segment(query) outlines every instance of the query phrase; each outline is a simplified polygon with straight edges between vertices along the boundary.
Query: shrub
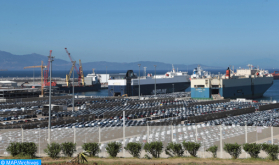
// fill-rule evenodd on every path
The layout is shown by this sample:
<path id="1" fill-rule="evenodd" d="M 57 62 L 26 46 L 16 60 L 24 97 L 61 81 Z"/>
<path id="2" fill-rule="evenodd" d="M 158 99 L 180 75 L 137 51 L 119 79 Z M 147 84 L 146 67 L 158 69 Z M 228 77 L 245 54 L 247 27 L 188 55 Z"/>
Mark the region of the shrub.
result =
<path id="1" fill-rule="evenodd" d="M 14 143 L 10 143 L 6 150 L 6 151 L 10 153 L 13 157 L 19 155 L 25 156 L 29 156 L 30 158 L 34 158 L 36 154 L 37 150 L 37 147 L 35 143 L 33 142 L 26 142 L 22 143 L 16 142 L 12 142 Z"/>
<path id="2" fill-rule="evenodd" d="M 187 150 L 189 152 L 191 156 L 196 157 L 197 152 L 199 149 L 201 145 L 200 143 L 191 142 L 187 142 L 183 141 L 182 143 L 185 150 Z"/>
<path id="3" fill-rule="evenodd" d="M 279 151 L 279 149 L 278 145 L 270 144 L 262 144 L 262 150 L 266 152 L 273 161 L 277 159 Z"/>
<path id="4" fill-rule="evenodd" d="M 17 142 L 14 142 L 10 143 L 8 147 L 7 146 L 6 151 L 12 155 L 13 157 L 21 153 L 21 144 Z"/>
<path id="5" fill-rule="evenodd" d="M 232 156 L 233 159 L 237 159 L 241 153 L 241 145 L 237 144 L 238 143 L 232 144 L 228 143 L 226 144 L 225 142 L 225 145 L 223 149 Z"/>
<path id="6" fill-rule="evenodd" d="M 76 144 L 72 142 L 66 142 L 61 144 L 61 149 L 64 155 L 68 157 L 72 157 L 73 154 L 76 150 Z"/>
<path id="7" fill-rule="evenodd" d="M 127 147 L 125 147 L 125 151 L 126 150 L 134 157 L 140 158 L 138 157 L 140 157 L 141 150 L 142 148 L 142 144 L 137 142 L 131 142 L 127 144 Z"/>
<path id="8" fill-rule="evenodd" d="M 149 153 L 155 158 L 159 158 L 161 153 L 162 153 L 163 149 L 163 143 L 161 142 L 149 142 L 151 143 L 146 143 L 144 146 L 144 150 Z"/>
<path id="9" fill-rule="evenodd" d="M 27 156 L 31 156 L 29 157 L 34 158 L 37 152 L 37 147 L 35 143 L 33 142 L 25 142 L 21 143 L 21 148 L 20 146 L 21 150 L 21 154 L 25 156 L 25 155 Z"/>
<path id="10" fill-rule="evenodd" d="M 184 151 L 181 144 L 180 143 L 176 143 L 172 142 L 170 143 L 169 143 L 165 150 L 165 153 L 170 156 L 173 157 L 175 156 L 180 157 L 184 154 Z"/>
<path id="11" fill-rule="evenodd" d="M 44 151 L 48 156 L 52 158 L 56 158 L 58 157 L 61 150 L 61 147 L 59 143 L 56 143 L 54 142 L 50 144 L 47 144 L 47 148 L 45 149 L 44 150 Z"/>
<path id="12" fill-rule="evenodd" d="M 120 151 L 122 144 L 119 142 L 112 142 L 108 143 L 108 145 L 106 146 L 106 150 L 108 154 L 112 157 L 116 157 L 117 155 Z"/>
<path id="13" fill-rule="evenodd" d="M 83 150 L 87 151 L 88 152 L 90 157 L 96 156 L 101 150 L 100 149 L 100 144 L 96 143 L 84 143 L 82 146 Z"/>
<path id="14" fill-rule="evenodd" d="M 252 144 L 246 143 L 242 145 L 244 146 L 243 147 L 244 151 L 248 153 L 251 157 L 252 158 L 258 158 L 258 154 L 259 154 L 262 148 L 262 144 L 250 143 Z"/>
<path id="15" fill-rule="evenodd" d="M 217 156 L 217 152 L 218 146 L 214 145 L 215 146 L 212 146 L 205 151 L 210 152 L 213 154 L 213 158 L 216 158 Z"/>

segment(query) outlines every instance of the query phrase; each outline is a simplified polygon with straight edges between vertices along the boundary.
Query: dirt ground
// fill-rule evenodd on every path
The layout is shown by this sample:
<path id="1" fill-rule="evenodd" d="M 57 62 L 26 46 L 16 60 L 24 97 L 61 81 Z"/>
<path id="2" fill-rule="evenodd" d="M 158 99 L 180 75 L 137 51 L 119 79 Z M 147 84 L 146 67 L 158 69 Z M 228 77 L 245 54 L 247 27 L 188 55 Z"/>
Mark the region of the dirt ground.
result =
<path id="1" fill-rule="evenodd" d="M 239 159 L 235 160 L 229 159 L 221 159 L 215 158 L 217 159 L 210 158 L 206 159 L 202 158 L 194 158 L 190 157 L 188 158 L 184 157 L 186 158 L 168 158 L 148 159 L 126 158 L 88 158 L 89 164 L 97 163 L 99 165 L 268 165 L 279 164 L 279 160 L 273 161 L 265 159 Z M 42 158 L 42 163 L 45 164 L 49 164 L 56 163 L 60 164 L 66 162 L 71 159 L 67 158 L 60 158 L 56 160 L 54 160 L 50 158 Z"/>

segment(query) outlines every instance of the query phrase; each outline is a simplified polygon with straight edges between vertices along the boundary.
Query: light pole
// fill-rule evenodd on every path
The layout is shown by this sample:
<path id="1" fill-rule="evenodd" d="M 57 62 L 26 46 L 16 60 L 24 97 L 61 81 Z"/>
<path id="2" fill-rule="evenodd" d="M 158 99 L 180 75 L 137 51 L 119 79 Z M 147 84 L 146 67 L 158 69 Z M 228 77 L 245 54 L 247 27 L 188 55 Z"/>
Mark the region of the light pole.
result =
<path id="1" fill-rule="evenodd" d="M 158 65 L 154 65 L 155 69 L 155 97 L 156 95 L 156 66 Z"/>
<path id="2" fill-rule="evenodd" d="M 51 88 L 52 82 L 51 84 L 52 78 L 52 62 L 54 61 L 53 59 L 54 57 L 53 56 L 49 58 L 50 66 L 50 78 L 49 83 L 50 81 L 49 88 L 49 115 L 48 130 L 48 142 L 50 145 L 50 136 L 51 122 L 51 94 L 52 90 Z"/>
<path id="3" fill-rule="evenodd" d="M 73 89 L 72 88 L 73 92 L 72 105 L 73 109 L 71 110 L 74 111 L 75 110 L 74 103 L 74 71 L 73 74 L 73 81 L 72 85 Z"/>
<path id="4" fill-rule="evenodd" d="M 106 81 L 107 87 L 108 85 L 107 82 L 108 84 L 107 75 L 107 65 L 106 68 Z"/>
<path id="5" fill-rule="evenodd" d="M 139 83 L 139 101 L 140 99 L 140 68 L 141 64 L 138 64 L 139 68 L 139 81 L 138 79 Z"/>
<path id="6" fill-rule="evenodd" d="M 173 86 L 173 94 L 174 92 L 174 84 L 172 84 Z"/>

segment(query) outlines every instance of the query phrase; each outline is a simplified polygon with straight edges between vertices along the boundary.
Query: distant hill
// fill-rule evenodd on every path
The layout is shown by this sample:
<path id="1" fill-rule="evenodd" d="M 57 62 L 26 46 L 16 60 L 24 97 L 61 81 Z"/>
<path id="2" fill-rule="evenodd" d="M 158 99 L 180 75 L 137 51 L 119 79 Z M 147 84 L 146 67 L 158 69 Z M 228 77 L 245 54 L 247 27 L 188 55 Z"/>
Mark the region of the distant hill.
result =
<path id="1" fill-rule="evenodd" d="M 91 62 L 83 62 L 87 60 L 81 58 L 83 69 L 86 70 L 92 70 L 90 69 L 94 68 L 97 70 L 105 70 L 107 66 L 108 71 L 109 70 L 126 70 L 130 69 L 137 70 L 138 68 L 138 64 L 141 64 L 141 68 L 146 67 L 147 67 L 147 70 L 152 70 L 154 69 L 154 65 L 157 65 L 157 70 L 171 70 L 172 68 L 172 64 L 163 63 L 161 62 L 143 61 L 126 63 L 110 62 L 103 61 Z M 36 54 L 36 53 L 24 55 L 15 55 L 8 52 L 2 51 L 0 51 L 0 69 L 15 70 L 22 70 L 24 67 L 29 66 L 36 66 L 41 64 L 42 60 L 46 66 L 47 65 L 48 59 L 48 57 L 44 55 Z M 69 70 L 71 67 L 71 62 L 56 58 L 55 57 L 55 61 L 53 63 L 53 70 Z M 182 64 L 174 64 L 175 69 L 184 70 L 184 71 L 189 70 L 196 68 L 198 64 L 192 64 L 188 65 Z M 200 64 L 201 65 L 203 69 L 222 69 L 225 67 L 218 67 L 208 66 Z"/>
<path id="2" fill-rule="evenodd" d="M 36 66 L 41 65 L 41 61 L 43 61 L 44 65 L 47 65 L 48 61 L 48 57 L 46 56 L 33 53 L 34 54 L 20 55 L 14 55 L 8 52 L 2 51 L 0 51 L 0 69 L 15 70 L 22 70 L 24 67 L 29 66 Z M 52 65 L 55 70 L 55 68 L 59 69 L 63 68 L 66 66 L 70 67 L 71 65 L 71 63 L 64 60 L 59 59 L 55 59 L 55 63 Z"/>

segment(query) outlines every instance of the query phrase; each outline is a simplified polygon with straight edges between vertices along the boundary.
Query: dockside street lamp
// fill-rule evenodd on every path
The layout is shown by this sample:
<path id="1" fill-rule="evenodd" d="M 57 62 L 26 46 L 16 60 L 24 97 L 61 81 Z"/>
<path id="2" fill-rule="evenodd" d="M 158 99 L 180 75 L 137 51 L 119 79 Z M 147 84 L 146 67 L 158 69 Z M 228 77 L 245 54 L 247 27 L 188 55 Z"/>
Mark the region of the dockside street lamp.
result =
<path id="1" fill-rule="evenodd" d="M 141 64 L 138 64 L 139 68 L 139 81 L 138 79 L 139 87 L 139 101 L 140 99 L 140 68 Z"/>
<path id="2" fill-rule="evenodd" d="M 158 65 L 154 65 L 155 69 L 155 97 L 157 92 L 156 91 L 156 66 Z"/>

